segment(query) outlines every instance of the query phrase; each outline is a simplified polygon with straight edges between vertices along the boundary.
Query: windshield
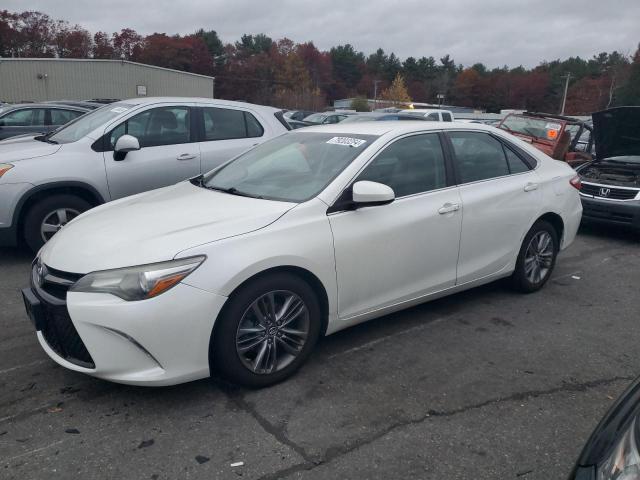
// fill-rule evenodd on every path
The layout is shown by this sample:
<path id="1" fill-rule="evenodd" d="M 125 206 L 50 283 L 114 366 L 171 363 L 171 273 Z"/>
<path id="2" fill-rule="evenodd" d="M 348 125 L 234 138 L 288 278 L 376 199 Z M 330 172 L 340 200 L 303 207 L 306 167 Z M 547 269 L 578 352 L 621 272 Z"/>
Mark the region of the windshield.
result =
<path id="1" fill-rule="evenodd" d="M 325 120 L 328 116 L 329 115 L 319 113 L 315 113 L 308 116 L 304 118 L 304 121 L 316 123 L 320 123 Z"/>
<path id="2" fill-rule="evenodd" d="M 75 142 L 97 128 L 125 112 L 135 105 L 130 104 L 118 103 L 99 108 L 93 111 L 79 117 L 58 130 L 48 138 L 49 142 L 63 144 Z"/>
<path id="3" fill-rule="evenodd" d="M 504 120 L 499 127 L 513 132 L 548 140 L 556 140 L 563 124 L 542 118 L 528 117 L 513 115 L 509 115 Z"/>
<path id="4" fill-rule="evenodd" d="M 378 137 L 373 135 L 317 133 L 313 132 L 291 132 L 259 145 L 224 166 L 205 175 L 202 186 L 235 194 L 268 199 L 299 203 L 314 197 L 321 191 L 348 165 Z"/>

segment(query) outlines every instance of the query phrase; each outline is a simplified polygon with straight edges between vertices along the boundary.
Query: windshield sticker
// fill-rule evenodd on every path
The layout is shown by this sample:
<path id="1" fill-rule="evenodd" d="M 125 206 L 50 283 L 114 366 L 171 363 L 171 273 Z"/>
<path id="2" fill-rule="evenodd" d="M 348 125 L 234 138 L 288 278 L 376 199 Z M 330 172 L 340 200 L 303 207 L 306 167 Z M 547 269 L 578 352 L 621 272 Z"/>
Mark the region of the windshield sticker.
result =
<path id="1" fill-rule="evenodd" d="M 325 143 L 353 147 L 358 147 L 366 143 L 366 140 L 348 137 L 333 137 Z"/>
<path id="2" fill-rule="evenodd" d="M 112 109 L 109 111 L 116 113 L 122 113 L 127 111 L 127 108 L 121 107 L 116 107 Z"/>
<path id="3" fill-rule="evenodd" d="M 555 123 L 547 123 L 545 126 L 546 129 L 551 130 L 559 131 L 561 128 L 561 124 Z"/>

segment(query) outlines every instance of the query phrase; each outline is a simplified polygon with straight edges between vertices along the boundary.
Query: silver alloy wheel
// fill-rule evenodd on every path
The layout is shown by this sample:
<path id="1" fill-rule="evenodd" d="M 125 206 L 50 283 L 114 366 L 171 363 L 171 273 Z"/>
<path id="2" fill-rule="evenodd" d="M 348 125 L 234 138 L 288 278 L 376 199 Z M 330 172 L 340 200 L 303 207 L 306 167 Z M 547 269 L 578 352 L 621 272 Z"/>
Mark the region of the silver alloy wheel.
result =
<path id="1" fill-rule="evenodd" d="M 529 282 L 535 285 L 543 281 L 549 273 L 552 265 L 554 253 L 554 244 L 552 236 L 546 231 L 540 231 L 532 237 L 527 248 L 524 260 L 524 266 L 525 274 Z"/>
<path id="2" fill-rule="evenodd" d="M 236 350 L 244 366 L 254 373 L 259 374 L 270 374 L 281 370 L 288 366 L 300 353 L 306 343 L 310 327 L 310 320 L 309 311 L 303 300 L 295 293 L 285 290 L 277 290 L 266 293 L 255 300 L 244 313 L 239 323 L 236 335 Z"/>
<path id="3" fill-rule="evenodd" d="M 68 208 L 59 208 L 45 215 L 43 222 L 42 220 L 40 231 L 42 239 L 45 243 L 66 224 L 74 218 L 78 216 L 80 212 L 74 209 Z"/>

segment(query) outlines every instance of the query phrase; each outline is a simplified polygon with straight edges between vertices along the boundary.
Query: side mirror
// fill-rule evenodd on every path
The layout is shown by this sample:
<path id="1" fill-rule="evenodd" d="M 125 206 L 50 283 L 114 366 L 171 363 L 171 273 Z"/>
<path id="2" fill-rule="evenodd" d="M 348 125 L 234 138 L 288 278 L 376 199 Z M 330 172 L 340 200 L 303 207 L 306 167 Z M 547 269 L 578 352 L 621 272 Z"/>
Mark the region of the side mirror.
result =
<path id="1" fill-rule="evenodd" d="M 136 137 L 129 135 L 122 135 L 117 139 L 114 149 L 114 159 L 119 161 L 124 159 L 127 153 L 131 151 L 140 150 L 140 145 L 138 140 Z"/>
<path id="2" fill-rule="evenodd" d="M 362 180 L 354 183 L 352 187 L 352 199 L 356 207 L 361 206 L 367 206 L 384 205 L 393 202 L 395 198 L 395 194 L 392 188 L 382 183 Z"/>

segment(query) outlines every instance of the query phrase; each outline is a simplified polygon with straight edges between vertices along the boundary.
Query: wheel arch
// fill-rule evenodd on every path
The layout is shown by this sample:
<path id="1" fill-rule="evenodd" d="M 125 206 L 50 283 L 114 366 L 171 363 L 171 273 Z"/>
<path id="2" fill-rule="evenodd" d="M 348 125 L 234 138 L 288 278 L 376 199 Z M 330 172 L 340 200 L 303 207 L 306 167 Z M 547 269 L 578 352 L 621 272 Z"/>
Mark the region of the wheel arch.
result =
<path id="1" fill-rule="evenodd" d="M 94 207 L 106 202 L 104 198 L 94 186 L 81 182 L 77 182 L 69 181 L 67 182 L 55 182 L 39 185 L 27 191 L 19 200 L 14 211 L 12 224 L 16 226 L 16 230 L 18 238 L 23 239 L 24 220 L 27 213 L 31 207 L 41 200 L 49 196 L 59 194 L 65 194 L 74 195 L 79 197 L 86 201 Z"/>
<path id="2" fill-rule="evenodd" d="M 314 273 L 307 269 L 302 267 L 291 265 L 282 265 L 265 269 L 250 276 L 235 287 L 229 295 L 229 299 L 238 291 L 250 282 L 254 281 L 259 278 L 277 273 L 287 273 L 298 277 L 305 281 L 313 289 L 317 296 L 320 305 L 322 322 L 321 329 L 321 336 L 324 336 L 328 328 L 329 314 L 329 299 L 326 288 L 320 279 Z M 226 302 L 217 317 L 223 316 L 225 309 L 228 302 Z M 216 321 L 214 325 L 214 332 L 218 322 Z"/>
<path id="3" fill-rule="evenodd" d="M 564 221 L 560 215 L 556 213 L 552 212 L 547 212 L 537 218 L 534 224 L 539 221 L 545 221 L 551 224 L 554 228 L 557 234 L 558 238 L 559 245 L 562 245 L 562 241 L 564 233 L 565 226 Z"/>

